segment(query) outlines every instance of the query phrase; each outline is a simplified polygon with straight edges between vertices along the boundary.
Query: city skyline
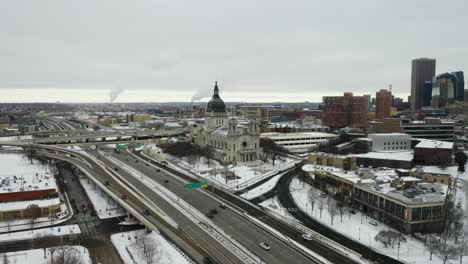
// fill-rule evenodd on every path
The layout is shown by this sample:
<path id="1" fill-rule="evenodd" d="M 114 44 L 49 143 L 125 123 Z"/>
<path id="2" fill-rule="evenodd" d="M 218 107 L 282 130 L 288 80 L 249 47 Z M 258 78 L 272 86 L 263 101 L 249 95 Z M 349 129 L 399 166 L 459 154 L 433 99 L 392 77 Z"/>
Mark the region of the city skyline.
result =
<path id="1" fill-rule="evenodd" d="M 411 61 L 416 58 L 425 57 L 437 59 L 436 73 L 462 71 L 468 67 L 466 46 L 468 39 L 458 32 L 459 26 L 468 22 L 463 10 L 468 4 L 462 1 L 435 3 L 397 1 L 376 3 L 369 0 L 361 4 L 300 1 L 292 6 L 270 1 L 252 3 L 242 2 L 230 3 L 204 1 L 196 4 L 188 2 L 175 4 L 142 2 L 138 5 L 117 1 L 110 7 L 97 3 L 76 2 L 71 5 L 53 1 L 31 2 L 27 5 L 11 2 L 3 5 L 4 14 L 0 18 L 0 27 L 3 33 L 0 79 L 1 102 L 109 102 L 109 89 L 117 89 L 125 91 L 115 102 L 151 102 L 190 101 L 192 97 L 208 99 L 213 81 L 218 79 L 223 95 L 233 101 L 267 102 L 272 101 L 303 101 L 320 102 L 323 95 L 338 95 L 348 91 L 358 94 L 372 94 L 393 84 L 392 94 L 406 99 L 411 89 Z M 451 41 L 427 37 L 442 31 L 451 37 Z M 450 20 L 440 15 L 450 13 Z"/>

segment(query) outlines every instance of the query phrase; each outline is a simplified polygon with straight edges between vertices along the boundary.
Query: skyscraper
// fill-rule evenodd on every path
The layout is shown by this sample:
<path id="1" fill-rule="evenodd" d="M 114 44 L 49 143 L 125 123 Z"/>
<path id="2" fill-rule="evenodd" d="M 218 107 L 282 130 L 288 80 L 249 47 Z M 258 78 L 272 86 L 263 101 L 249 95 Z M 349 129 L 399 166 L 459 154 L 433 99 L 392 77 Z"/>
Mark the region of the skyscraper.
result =
<path id="1" fill-rule="evenodd" d="M 376 93 L 376 111 L 375 111 L 377 120 L 378 119 L 389 118 L 391 115 L 392 100 L 392 96 L 391 91 L 390 91 L 383 89 Z"/>
<path id="2" fill-rule="evenodd" d="M 424 83 L 427 81 L 431 81 L 435 75 L 436 69 L 436 59 L 421 58 L 412 60 L 412 64 L 411 87 L 411 110 L 415 111 L 421 108 L 423 100 L 423 95 Z"/>
<path id="3" fill-rule="evenodd" d="M 452 104 L 455 100 L 460 101 L 464 101 L 464 79 L 463 72 L 459 71 L 459 72 L 446 73 L 440 74 L 433 78 L 432 99 L 431 105 L 436 108 L 440 107 L 444 107 L 448 105 L 448 104 Z"/>

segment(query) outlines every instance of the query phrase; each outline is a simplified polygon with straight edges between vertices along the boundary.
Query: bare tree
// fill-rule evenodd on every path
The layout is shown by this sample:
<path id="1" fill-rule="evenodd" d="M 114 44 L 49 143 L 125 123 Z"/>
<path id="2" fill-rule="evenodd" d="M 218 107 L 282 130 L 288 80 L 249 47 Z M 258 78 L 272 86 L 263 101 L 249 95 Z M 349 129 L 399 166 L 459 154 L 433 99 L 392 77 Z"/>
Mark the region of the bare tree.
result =
<path id="1" fill-rule="evenodd" d="M 40 217 L 41 215 L 41 208 L 36 204 L 31 204 L 25 209 L 23 213 L 25 218 L 31 219 L 30 220 L 31 225 L 31 229 L 32 231 L 36 220 L 36 219 Z"/>
<path id="2" fill-rule="evenodd" d="M 69 246 L 61 246 L 59 247 L 53 248 L 49 248 L 49 252 L 51 253 L 51 258 L 48 262 L 48 264 L 82 264 L 83 260 L 79 251 L 77 248 Z"/>
<path id="3" fill-rule="evenodd" d="M 340 202 L 337 204 L 339 215 L 340 213 L 340 222 L 342 222 L 343 216 L 346 210 L 345 210 L 346 208 L 344 204 Z"/>
<path id="4" fill-rule="evenodd" d="M 313 215 L 314 208 L 315 202 L 319 197 L 317 193 L 313 190 L 315 189 L 310 189 L 308 192 L 308 196 L 309 202 L 311 206 L 311 215 Z"/>
<path id="5" fill-rule="evenodd" d="M 400 233 L 395 231 L 389 230 L 382 230 L 375 236 L 374 240 L 378 242 L 381 242 L 384 246 L 385 247 L 389 247 L 389 246 L 393 248 L 396 243 L 399 247 L 399 244 L 408 242 L 407 241 L 407 239 Z"/>
<path id="6" fill-rule="evenodd" d="M 459 256 L 460 264 L 462 264 L 463 260 L 463 256 L 466 254 L 467 248 L 467 244 L 463 237 L 460 242 L 456 244 L 456 248 Z"/>
<path id="7" fill-rule="evenodd" d="M 439 246 L 439 240 L 435 235 L 431 234 L 426 237 L 426 246 L 430 253 L 430 260 L 432 260 L 433 252 L 434 254 L 437 250 Z"/>
<path id="8" fill-rule="evenodd" d="M 206 157 L 207 165 L 209 168 L 210 166 L 210 161 L 214 159 L 215 153 L 214 155 L 214 150 L 213 148 L 209 146 L 204 146 L 206 147 L 202 147 L 200 151 L 203 156 Z"/>
<path id="9" fill-rule="evenodd" d="M 319 201 L 319 205 L 318 203 L 320 214 L 320 218 L 322 218 L 322 213 L 325 206 L 325 202 L 323 198 L 320 198 Z"/>
<path id="10" fill-rule="evenodd" d="M 287 149 L 280 145 L 276 144 L 277 143 L 273 140 L 269 138 L 260 138 L 260 146 L 263 150 L 266 156 L 270 158 L 272 160 L 272 164 L 274 167 L 276 158 L 280 155 L 286 155 L 291 153 L 287 150 Z"/>
<path id="11" fill-rule="evenodd" d="M 458 208 L 454 210 L 453 214 L 453 218 L 451 228 L 451 233 L 454 237 L 455 243 L 459 242 L 458 241 L 459 236 L 463 233 L 464 219 L 463 220 L 464 216 L 463 211 L 460 209 Z"/>
<path id="12" fill-rule="evenodd" d="M 328 210 L 331 222 L 331 225 L 333 225 L 335 216 L 336 216 L 338 212 L 337 205 L 336 201 L 332 199 L 329 199 L 328 204 Z"/>
<path id="13" fill-rule="evenodd" d="M 142 237 L 136 239 L 134 246 L 142 257 L 144 258 L 147 264 L 158 263 L 161 257 L 161 253 L 157 243 L 153 238 L 147 235 L 143 235 Z"/>
<path id="14" fill-rule="evenodd" d="M 441 259 L 443 260 L 443 264 L 445 264 L 448 260 L 456 258 L 458 254 L 457 250 L 453 246 L 448 243 L 442 243 L 444 244 L 440 244 L 436 252 Z"/>
<path id="15" fill-rule="evenodd" d="M 37 149 L 31 146 L 27 146 L 29 147 L 24 147 L 24 155 L 29 159 L 31 164 L 33 164 L 33 159 L 36 155 L 37 157 Z"/>
<path id="16" fill-rule="evenodd" d="M 2 257 L 2 264 L 10 264 L 10 262 L 6 253 L 4 253 Z"/>

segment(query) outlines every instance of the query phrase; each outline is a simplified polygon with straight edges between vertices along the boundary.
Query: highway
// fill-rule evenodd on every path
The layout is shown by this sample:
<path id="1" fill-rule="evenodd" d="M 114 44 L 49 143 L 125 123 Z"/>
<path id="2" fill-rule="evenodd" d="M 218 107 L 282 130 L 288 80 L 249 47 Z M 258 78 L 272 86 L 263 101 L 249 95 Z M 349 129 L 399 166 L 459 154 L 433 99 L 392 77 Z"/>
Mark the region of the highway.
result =
<path id="1" fill-rule="evenodd" d="M 260 228 L 245 218 L 239 215 L 238 211 L 243 212 L 245 211 L 234 205 L 231 206 L 235 211 L 231 209 L 218 209 L 220 202 L 227 203 L 224 199 L 216 196 L 206 190 L 196 189 L 188 190 L 184 188 L 184 184 L 188 182 L 187 180 L 164 172 L 164 166 L 159 173 L 154 166 L 147 166 L 147 163 L 124 151 L 120 154 L 112 153 L 112 156 L 129 165 L 161 184 L 187 201 L 194 207 L 200 211 L 206 213 L 212 209 L 217 207 L 218 213 L 212 219 L 213 222 L 224 229 L 224 231 L 240 242 L 246 247 L 250 249 L 268 263 L 311 263 L 311 260 L 305 257 L 283 241 L 272 235 L 268 232 Z M 326 258 L 333 259 L 333 263 L 354 263 L 346 258 L 333 252 L 327 252 L 332 250 L 327 247 L 324 253 L 324 247 L 313 247 L 314 251 Z M 265 251 L 259 247 L 259 242 L 266 242 L 272 246 L 272 251 Z M 302 240 L 301 234 L 296 231 L 292 237 L 299 241 Z M 168 179 L 167 183 L 163 182 Z M 272 227 L 279 227 L 277 225 Z M 139 160 L 139 162 L 134 161 Z"/>
<path id="2" fill-rule="evenodd" d="M 163 232 L 167 230 L 174 233 L 183 240 L 175 241 L 183 250 L 189 248 L 187 254 L 199 262 L 202 261 L 203 255 L 208 256 L 212 256 L 217 263 L 243 263 L 238 256 L 234 255 L 202 229 L 202 226 L 192 222 L 184 215 L 178 211 L 170 204 L 156 195 L 148 186 L 142 185 L 138 187 L 139 191 L 144 190 L 151 193 L 150 198 L 152 202 L 157 203 L 158 207 L 162 208 L 168 214 L 177 219 L 178 227 L 185 227 L 184 229 L 171 227 L 160 218 L 152 208 L 147 206 L 144 199 L 140 197 L 134 197 L 131 193 L 127 192 L 119 183 L 112 178 L 108 177 L 108 173 L 101 168 L 90 158 L 79 155 L 87 162 L 93 164 L 93 168 L 90 168 L 84 163 L 75 158 L 62 155 L 50 154 L 42 153 L 42 155 L 52 158 L 66 161 L 72 164 L 80 166 L 80 170 L 97 179 L 103 184 L 112 188 L 112 192 L 119 194 L 125 194 L 127 197 L 125 201 L 133 208 L 137 210 L 140 215 L 136 216 L 140 221 L 142 216 L 154 226 L 158 226 Z M 152 213 L 148 217 L 142 213 L 146 208 Z M 185 241 L 183 247 L 179 244 Z M 187 247 L 187 243 L 191 245 Z"/>
<path id="3" fill-rule="evenodd" d="M 231 209 L 222 210 L 218 208 L 218 212 L 213 219 L 214 223 L 222 228 L 225 232 L 251 250 L 268 263 L 319 263 L 295 249 L 285 242 L 240 215 L 239 212 L 246 212 L 291 238 L 303 243 L 302 245 L 325 258 L 333 263 L 356 263 L 344 255 L 318 241 L 301 241 L 301 232 L 296 228 L 275 219 L 247 201 L 226 193 L 216 188 L 209 189 L 217 195 L 210 194 L 205 190 L 196 190 L 188 191 L 183 188 L 183 184 L 188 180 L 194 181 L 188 176 L 176 171 L 170 171 L 178 176 L 176 177 L 172 174 L 168 177 L 163 171 L 165 167 L 158 173 L 156 168 L 146 164 L 142 160 L 135 162 L 136 158 L 125 153 L 112 155 L 117 158 L 162 184 L 188 202 L 201 212 L 206 212 L 219 206 L 221 202 L 227 203 Z M 110 167 L 110 171 L 105 171 L 96 164 L 95 159 L 59 147 L 40 145 L 32 145 L 39 148 L 46 149 L 53 152 L 46 155 L 52 158 L 63 160 L 76 165 L 80 165 L 80 169 L 99 179 L 101 185 L 111 180 L 110 185 L 113 189 L 113 193 L 120 194 L 125 191 L 114 181 L 114 177 L 109 177 L 109 173 L 116 174 L 113 170 L 116 166 L 106 159 L 100 158 Z M 203 231 L 198 224 L 194 228 L 190 227 L 194 222 L 181 222 L 189 227 L 174 232 L 187 243 L 181 247 L 190 247 L 213 257 L 220 263 L 240 263 L 236 256 L 229 256 L 226 249 Z M 184 215 L 173 209 L 162 201 L 152 189 L 119 168 L 118 173 L 126 179 L 132 179 L 132 185 L 136 185 L 135 189 L 158 202 L 167 214 L 171 214 L 179 222 L 179 217 L 183 219 Z M 127 202 L 142 213 L 144 207 L 144 198 L 130 196 Z M 272 247 L 272 251 L 265 251 L 258 246 L 259 242 L 268 242 Z M 149 220 L 153 223 L 161 225 L 161 219 L 154 214 Z M 71 156 L 59 155 L 55 154 L 57 151 Z M 164 183 L 164 178 L 169 178 L 169 183 Z M 7 145 L 23 145 L 16 143 L 10 143 Z M 93 151 L 94 156 L 99 157 L 97 152 Z M 94 168 L 88 168 L 90 163 Z"/>

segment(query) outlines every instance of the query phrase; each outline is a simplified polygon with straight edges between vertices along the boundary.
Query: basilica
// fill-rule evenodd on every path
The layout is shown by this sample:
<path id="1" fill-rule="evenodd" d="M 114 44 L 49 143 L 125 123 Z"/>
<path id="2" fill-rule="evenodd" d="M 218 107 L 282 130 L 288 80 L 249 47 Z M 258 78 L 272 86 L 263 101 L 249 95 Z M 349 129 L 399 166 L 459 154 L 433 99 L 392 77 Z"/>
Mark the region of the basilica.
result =
<path id="1" fill-rule="evenodd" d="M 227 116 L 226 108 L 225 104 L 219 95 L 219 89 L 216 81 L 212 98 L 208 103 L 205 115 L 205 120 L 204 125 L 195 125 L 191 127 L 191 137 L 193 142 L 201 146 L 209 146 L 215 149 L 215 159 L 225 163 L 255 163 L 260 157 L 262 151 L 259 145 L 260 129 L 257 121 L 249 121 L 241 122 L 234 118 Z"/>

